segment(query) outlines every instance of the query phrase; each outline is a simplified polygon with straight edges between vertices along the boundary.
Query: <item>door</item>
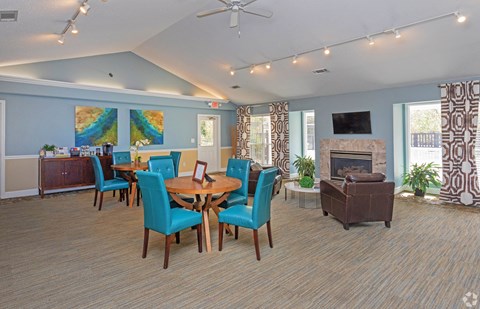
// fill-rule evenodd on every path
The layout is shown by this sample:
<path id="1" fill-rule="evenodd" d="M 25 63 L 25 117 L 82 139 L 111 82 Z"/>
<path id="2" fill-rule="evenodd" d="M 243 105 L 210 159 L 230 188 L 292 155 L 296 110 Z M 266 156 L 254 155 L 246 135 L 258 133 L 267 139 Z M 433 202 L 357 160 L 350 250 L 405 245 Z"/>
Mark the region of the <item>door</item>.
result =
<path id="1" fill-rule="evenodd" d="M 5 193 L 5 138 L 5 102 L 4 100 L 0 100 L 0 199 L 4 197 Z"/>
<path id="2" fill-rule="evenodd" d="M 220 171 L 220 135 L 221 137 L 220 128 L 220 115 L 198 115 L 198 160 L 207 162 L 207 171 L 211 172 Z"/>

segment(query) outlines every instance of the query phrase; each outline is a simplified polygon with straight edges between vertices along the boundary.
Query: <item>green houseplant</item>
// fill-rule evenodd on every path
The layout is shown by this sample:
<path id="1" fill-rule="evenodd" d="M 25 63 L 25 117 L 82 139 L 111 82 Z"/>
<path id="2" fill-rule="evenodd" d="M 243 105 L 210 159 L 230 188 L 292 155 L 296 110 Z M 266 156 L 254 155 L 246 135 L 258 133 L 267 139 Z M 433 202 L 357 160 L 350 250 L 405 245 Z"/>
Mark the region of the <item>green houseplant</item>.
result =
<path id="1" fill-rule="evenodd" d="M 293 164 L 297 171 L 298 172 L 300 181 L 299 184 L 302 187 L 311 187 L 313 186 L 313 182 L 315 170 L 315 163 L 313 159 L 311 157 L 307 156 L 300 156 L 296 155 L 296 159 Z M 304 179 L 305 177 L 310 178 L 311 182 L 307 180 Z"/>
<path id="2" fill-rule="evenodd" d="M 409 172 L 403 175 L 403 185 L 409 185 L 415 193 L 415 196 L 419 196 L 423 197 L 425 194 L 427 189 L 430 185 L 441 186 L 440 177 L 437 168 L 438 167 L 434 165 L 434 161 L 429 163 L 417 164 L 413 164 Z"/>

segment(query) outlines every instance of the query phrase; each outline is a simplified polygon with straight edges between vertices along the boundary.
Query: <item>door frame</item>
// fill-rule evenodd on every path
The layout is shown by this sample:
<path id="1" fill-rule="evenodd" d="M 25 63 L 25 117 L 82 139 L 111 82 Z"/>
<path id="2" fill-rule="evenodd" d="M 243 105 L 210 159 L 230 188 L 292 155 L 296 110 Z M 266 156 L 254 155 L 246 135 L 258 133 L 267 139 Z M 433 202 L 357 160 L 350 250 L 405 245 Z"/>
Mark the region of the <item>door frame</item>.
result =
<path id="1" fill-rule="evenodd" d="M 213 170 L 216 171 L 220 171 L 221 169 L 221 115 L 215 114 L 197 114 L 197 157 L 198 159 L 198 155 L 200 146 L 200 132 L 199 128 L 200 122 L 200 117 L 212 117 L 216 118 L 217 122 L 217 133 L 218 141 L 216 144 L 217 162 L 217 166 L 215 166 Z"/>
<path id="2" fill-rule="evenodd" d="M 6 109 L 6 101 L 4 100 L 0 100 L 0 199 L 4 198 L 5 196 L 5 147 L 6 117 L 5 113 Z"/>

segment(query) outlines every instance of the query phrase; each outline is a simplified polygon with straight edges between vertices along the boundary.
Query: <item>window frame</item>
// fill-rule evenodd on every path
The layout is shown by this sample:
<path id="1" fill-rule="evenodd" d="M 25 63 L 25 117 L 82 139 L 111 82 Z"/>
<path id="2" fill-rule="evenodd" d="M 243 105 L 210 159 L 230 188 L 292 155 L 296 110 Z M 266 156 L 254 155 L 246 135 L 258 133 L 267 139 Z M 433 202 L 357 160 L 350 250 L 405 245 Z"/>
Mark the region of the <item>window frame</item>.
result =
<path id="1" fill-rule="evenodd" d="M 252 138 L 250 138 L 250 145 L 251 159 L 255 160 L 257 162 L 259 161 L 257 155 L 254 159 L 253 154 L 253 145 L 263 145 L 262 149 L 262 153 L 261 158 L 267 157 L 267 162 L 266 162 L 262 159 L 259 163 L 263 165 L 271 165 L 272 163 L 272 148 L 271 125 L 271 119 L 270 114 L 256 114 L 254 115 L 250 115 L 250 133 L 252 136 L 252 118 L 264 118 L 268 117 L 268 126 L 269 124 L 268 139 L 269 143 L 265 144 L 264 145 L 263 140 L 262 138 L 262 143 L 258 144 L 256 143 L 252 143 Z M 262 119 L 262 130 L 261 135 L 267 134 L 263 131 L 265 124 L 263 120 Z M 268 154 L 265 154 L 265 151 L 268 151 Z"/>

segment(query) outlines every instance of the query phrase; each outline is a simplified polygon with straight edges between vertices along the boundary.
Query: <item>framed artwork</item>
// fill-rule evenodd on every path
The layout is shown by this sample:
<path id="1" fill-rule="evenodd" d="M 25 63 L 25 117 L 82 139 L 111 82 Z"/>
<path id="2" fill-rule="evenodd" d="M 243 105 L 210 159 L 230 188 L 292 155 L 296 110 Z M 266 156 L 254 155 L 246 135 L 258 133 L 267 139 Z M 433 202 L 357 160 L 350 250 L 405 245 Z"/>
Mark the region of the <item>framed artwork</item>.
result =
<path id="1" fill-rule="evenodd" d="M 203 179 L 204 180 L 207 168 L 207 162 L 197 160 L 195 165 L 194 172 L 192 178 L 192 180 L 200 183 L 203 183 Z"/>
<path id="2" fill-rule="evenodd" d="M 148 139 L 150 142 L 150 144 L 156 144 L 156 145 L 164 143 L 164 119 L 162 111 L 150 110 L 130 110 L 130 145 L 133 145 L 136 141 L 141 140 Z"/>
<path id="3" fill-rule="evenodd" d="M 89 145 L 90 146 L 100 146 L 104 143 L 108 142 L 118 146 L 118 114 L 116 108 L 105 108 L 85 106 L 75 106 L 75 146 Z"/>

